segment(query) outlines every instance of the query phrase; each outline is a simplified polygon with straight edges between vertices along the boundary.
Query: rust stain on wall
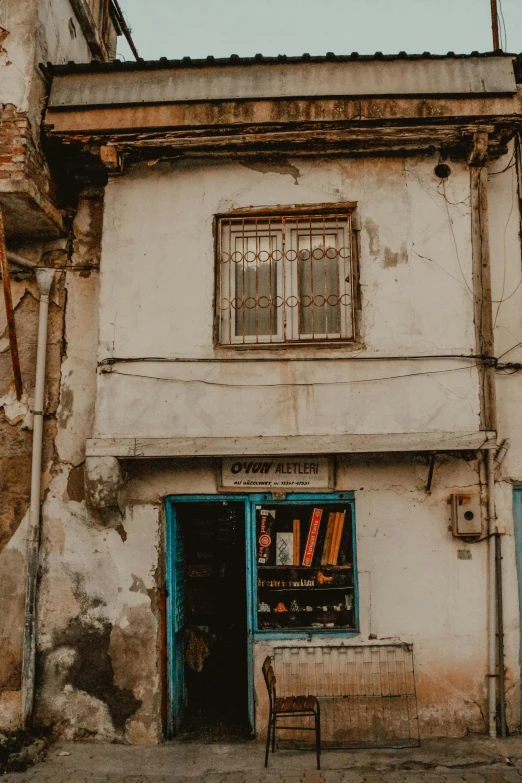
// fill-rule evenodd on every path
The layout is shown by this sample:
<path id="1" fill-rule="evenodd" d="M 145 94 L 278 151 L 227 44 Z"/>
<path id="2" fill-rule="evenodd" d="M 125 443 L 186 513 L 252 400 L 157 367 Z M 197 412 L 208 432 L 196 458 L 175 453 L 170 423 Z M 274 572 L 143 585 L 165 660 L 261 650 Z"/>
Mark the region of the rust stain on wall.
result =
<path id="1" fill-rule="evenodd" d="M 398 265 L 407 263 L 408 259 L 407 251 L 405 243 L 402 243 L 400 250 L 397 252 L 393 252 L 387 245 L 384 249 L 384 254 L 383 267 L 386 268 L 396 267 Z"/>
<path id="2" fill-rule="evenodd" d="M 377 224 L 371 218 L 367 218 L 364 222 L 364 227 L 367 233 L 369 240 L 369 249 L 370 255 L 374 258 L 378 256 L 380 251 L 379 230 Z"/>

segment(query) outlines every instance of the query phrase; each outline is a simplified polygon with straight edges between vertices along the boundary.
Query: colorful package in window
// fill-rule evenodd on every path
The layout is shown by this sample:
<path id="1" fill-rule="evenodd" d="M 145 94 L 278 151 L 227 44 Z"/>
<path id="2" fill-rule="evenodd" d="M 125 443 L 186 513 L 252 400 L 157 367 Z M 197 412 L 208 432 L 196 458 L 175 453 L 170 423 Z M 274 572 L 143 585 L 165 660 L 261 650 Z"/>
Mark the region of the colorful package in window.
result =
<path id="1" fill-rule="evenodd" d="M 323 510 L 318 508 L 314 508 L 311 519 L 307 542 L 306 545 L 302 565 L 305 566 L 311 566 L 317 541 L 320 524 L 322 516 Z"/>
<path id="2" fill-rule="evenodd" d="M 293 565 L 293 532 L 276 532 L 276 565 Z"/>
<path id="3" fill-rule="evenodd" d="M 260 527 L 258 543 L 259 547 L 258 552 L 258 564 L 265 565 L 269 563 L 272 540 L 272 529 L 275 518 L 275 511 L 260 509 Z"/>

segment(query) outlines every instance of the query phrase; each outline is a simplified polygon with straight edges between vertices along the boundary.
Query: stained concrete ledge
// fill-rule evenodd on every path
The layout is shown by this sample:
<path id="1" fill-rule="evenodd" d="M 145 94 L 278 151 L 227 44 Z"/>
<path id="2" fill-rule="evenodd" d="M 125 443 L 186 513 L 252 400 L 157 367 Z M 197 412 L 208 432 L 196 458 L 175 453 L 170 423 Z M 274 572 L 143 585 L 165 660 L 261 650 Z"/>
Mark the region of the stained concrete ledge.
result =
<path id="1" fill-rule="evenodd" d="M 58 783 L 80 783 L 84 781 L 120 783 L 202 781 L 206 783 L 297 783 L 364 783 L 414 783 L 458 782 L 478 783 L 485 780 L 494 783 L 522 781 L 522 736 L 494 741 L 485 735 L 456 740 L 425 740 L 420 748 L 397 750 L 326 751 L 323 755 L 323 768 L 319 774 L 315 769 L 314 753 L 294 751 L 278 751 L 271 756 L 268 771 L 263 769 L 264 745 L 254 741 L 234 744 L 206 744 L 176 741 L 158 746 L 128 746 L 111 744 L 59 743 L 50 750 L 47 761 L 23 774 L 9 774 L 2 778 L 7 783 L 23 783 L 27 780 Z"/>

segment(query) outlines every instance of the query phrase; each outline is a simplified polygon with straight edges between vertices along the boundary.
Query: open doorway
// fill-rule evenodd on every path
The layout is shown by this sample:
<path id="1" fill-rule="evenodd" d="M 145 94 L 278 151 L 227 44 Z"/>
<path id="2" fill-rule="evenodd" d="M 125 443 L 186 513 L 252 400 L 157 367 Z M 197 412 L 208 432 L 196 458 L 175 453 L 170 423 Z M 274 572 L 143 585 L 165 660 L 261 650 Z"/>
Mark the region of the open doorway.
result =
<path id="1" fill-rule="evenodd" d="M 176 504 L 175 513 L 178 539 L 182 542 L 183 559 L 179 558 L 176 567 L 183 572 L 183 589 L 178 592 L 183 601 L 183 627 L 177 630 L 178 646 L 183 646 L 183 656 L 178 659 L 178 686 L 184 689 L 183 713 L 178 723 L 179 733 L 184 738 L 213 742 L 247 738 L 250 734 L 248 710 L 247 611 L 245 553 L 245 508 L 242 502 L 214 502 Z"/>

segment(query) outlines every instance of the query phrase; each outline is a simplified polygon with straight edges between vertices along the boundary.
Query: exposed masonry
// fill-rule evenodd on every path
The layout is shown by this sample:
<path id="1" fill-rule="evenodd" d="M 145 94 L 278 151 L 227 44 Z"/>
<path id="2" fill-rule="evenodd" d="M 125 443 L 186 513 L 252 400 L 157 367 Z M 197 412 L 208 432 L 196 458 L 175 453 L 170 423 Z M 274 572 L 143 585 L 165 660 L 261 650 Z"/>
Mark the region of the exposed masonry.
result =
<path id="1" fill-rule="evenodd" d="M 41 150 L 36 146 L 32 129 L 26 112 L 17 111 L 16 107 L 11 104 L 7 104 L 1 107 L 0 124 L 0 180 L 22 180 L 25 176 L 31 178 L 43 194 L 51 194 L 52 188 L 47 162 Z"/>
<path id="2" fill-rule="evenodd" d="M 43 516 L 39 616 L 39 651 L 37 663 L 37 707 L 39 723 L 71 738 L 100 737 L 152 742 L 158 739 L 154 692 L 145 683 L 153 690 L 156 676 L 157 605 L 154 577 L 157 533 L 146 527 L 151 553 L 149 571 L 141 572 L 140 557 L 130 569 L 125 589 L 114 576 L 125 559 L 125 546 L 132 546 L 132 509 L 127 510 L 127 519 L 87 512 L 84 488 L 84 446 L 92 425 L 97 339 L 96 321 L 97 286 L 103 194 L 95 190 L 81 197 L 70 238 L 61 250 L 56 242 L 37 248 L 26 249 L 26 254 L 42 252 L 45 263 L 80 265 L 78 272 L 57 273 L 51 297 L 43 467 Z M 22 629 L 25 586 L 25 524 L 29 502 L 32 428 L 31 405 L 35 358 L 39 292 L 31 275 L 14 273 L 13 285 L 24 390 L 22 401 L 15 401 L 10 387 L 11 367 L 4 332 L 5 324 L 0 322 L 0 489 L 3 502 L 0 511 L 0 588 L 5 598 L 0 635 L 3 653 L 0 663 L 0 722 L 7 728 L 16 728 L 18 722 Z M 152 525 L 158 516 L 154 511 Z"/>
<path id="3" fill-rule="evenodd" d="M 40 192 L 54 200 L 55 196 L 47 162 L 41 150 L 35 144 L 34 134 L 26 112 L 17 111 L 16 106 L 10 104 L 0 107 L 0 180 L 21 181 L 25 176 L 32 180 Z"/>
<path id="4" fill-rule="evenodd" d="M 29 236 L 35 232 L 35 224 L 41 224 L 42 216 L 37 212 L 40 207 L 45 215 L 45 228 L 49 227 L 48 218 L 53 225 L 52 234 L 56 234 L 56 226 L 61 224 L 62 218 L 58 210 L 58 198 L 46 157 L 38 143 L 36 130 L 31 125 L 27 112 L 18 111 L 13 104 L 0 105 L 0 193 L 5 193 L 4 212 L 5 229 L 7 236 L 14 234 L 20 235 L 20 220 L 24 222 L 25 230 Z M 27 212 L 23 215 L 19 205 L 23 203 Z"/>

